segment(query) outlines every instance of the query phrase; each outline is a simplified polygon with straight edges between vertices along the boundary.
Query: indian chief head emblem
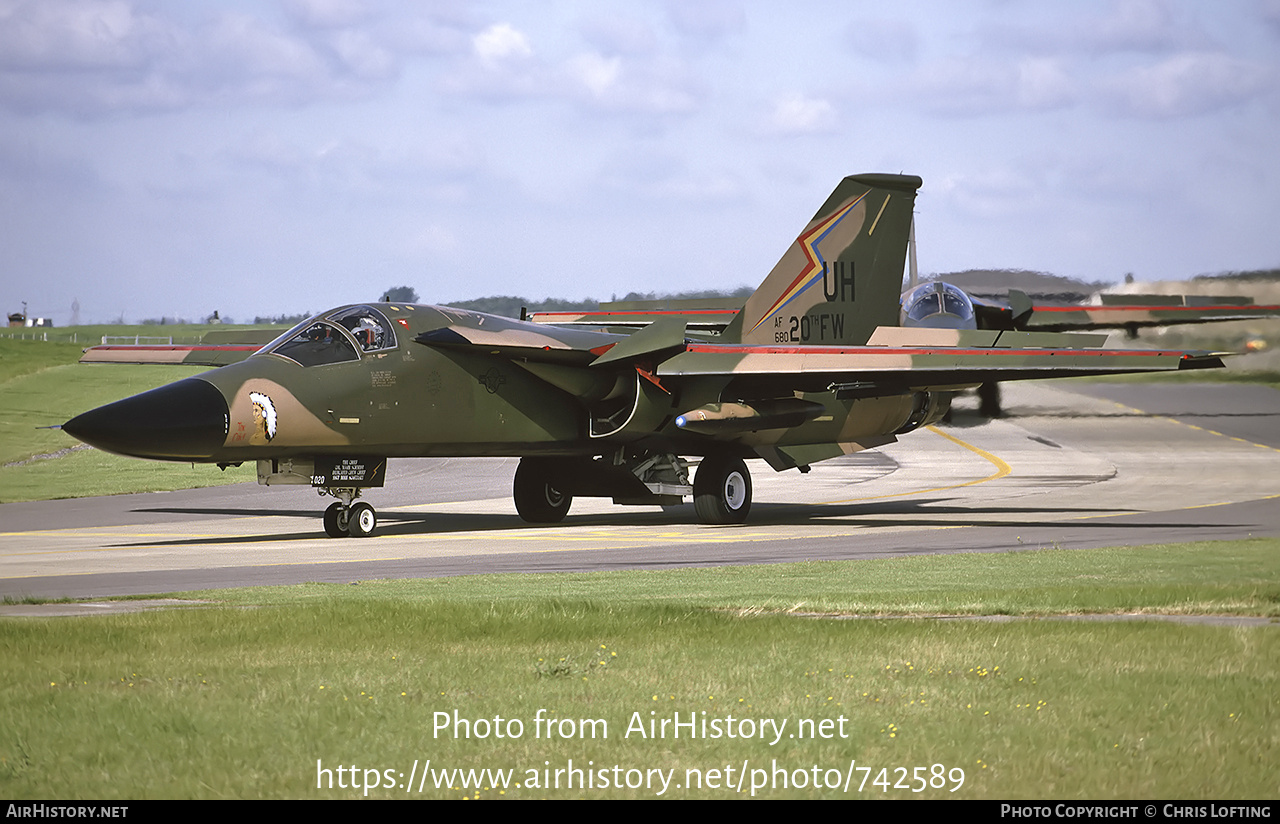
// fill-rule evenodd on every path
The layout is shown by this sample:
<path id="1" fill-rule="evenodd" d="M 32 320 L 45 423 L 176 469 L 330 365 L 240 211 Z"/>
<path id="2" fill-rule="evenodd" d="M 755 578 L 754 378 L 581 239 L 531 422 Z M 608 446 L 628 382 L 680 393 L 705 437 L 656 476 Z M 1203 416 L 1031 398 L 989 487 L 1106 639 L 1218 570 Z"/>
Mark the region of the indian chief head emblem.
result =
<path id="1" fill-rule="evenodd" d="M 252 406 L 256 431 L 249 441 L 253 443 L 260 443 L 259 438 L 263 438 L 267 444 L 275 437 L 277 429 L 277 412 L 271 398 L 262 392 L 250 392 L 249 397 Z"/>

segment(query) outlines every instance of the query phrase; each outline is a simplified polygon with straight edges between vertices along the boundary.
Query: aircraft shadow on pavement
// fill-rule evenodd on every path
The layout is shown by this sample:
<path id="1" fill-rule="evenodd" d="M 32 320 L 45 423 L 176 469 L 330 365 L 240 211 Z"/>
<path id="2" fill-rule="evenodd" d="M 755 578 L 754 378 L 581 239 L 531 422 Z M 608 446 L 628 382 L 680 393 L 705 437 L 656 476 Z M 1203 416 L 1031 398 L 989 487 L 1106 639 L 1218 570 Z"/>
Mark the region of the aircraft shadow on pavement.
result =
<path id="1" fill-rule="evenodd" d="M 937 497 L 906 501 L 878 501 L 843 504 L 804 504 L 756 502 L 746 524 L 710 526 L 697 524 L 691 504 L 662 511 L 625 511 L 569 516 L 561 524 L 528 524 L 514 514 L 380 511 L 378 530 L 370 540 L 375 545 L 379 538 L 415 537 L 461 533 L 491 533 L 566 530 L 566 537 L 582 538 L 578 531 L 585 528 L 644 527 L 655 529 L 696 528 L 703 536 L 709 531 L 723 533 L 726 542 L 733 542 L 734 534 L 744 530 L 809 525 L 874 528 L 895 527 L 988 527 L 1023 529 L 1069 525 L 1079 528 L 1193 528 L 1206 525 L 1172 520 L 1130 523 L 1113 516 L 1148 514 L 1138 509 L 1096 507 L 1063 507 L 1051 511 L 1069 517 L 1065 520 L 1040 517 L 1046 510 L 1002 505 L 981 506 L 952 504 L 950 498 Z M 308 510 L 253 510 L 218 508 L 166 508 L 141 511 L 204 515 L 307 517 L 315 523 L 314 530 L 122 543 L 115 546 L 176 546 L 229 545 L 326 539 L 316 512 Z M 682 542 L 682 536 L 671 536 L 673 545 Z M 1024 515 L 1014 521 L 1001 516 Z"/>
<path id="2" fill-rule="evenodd" d="M 153 507 L 149 508 L 137 508 L 129 511 L 140 513 L 158 513 L 188 515 L 223 515 L 237 517 L 302 517 L 315 519 L 319 516 L 315 509 L 276 509 L 231 507 Z"/>

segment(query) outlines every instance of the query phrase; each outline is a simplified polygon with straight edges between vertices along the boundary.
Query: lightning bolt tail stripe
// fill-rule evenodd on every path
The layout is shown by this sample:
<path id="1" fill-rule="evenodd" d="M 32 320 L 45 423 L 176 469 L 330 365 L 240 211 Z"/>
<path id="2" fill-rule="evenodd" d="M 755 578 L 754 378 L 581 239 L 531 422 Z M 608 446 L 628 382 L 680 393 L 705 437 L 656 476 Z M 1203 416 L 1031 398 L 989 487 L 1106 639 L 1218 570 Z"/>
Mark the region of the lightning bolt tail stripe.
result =
<path id="1" fill-rule="evenodd" d="M 858 203 L 862 201 L 870 192 L 864 192 L 844 207 L 840 209 L 798 237 L 796 241 L 806 257 L 806 263 L 801 271 L 751 329 L 753 331 L 814 284 L 823 275 L 825 260 L 816 246 L 829 235 Z"/>

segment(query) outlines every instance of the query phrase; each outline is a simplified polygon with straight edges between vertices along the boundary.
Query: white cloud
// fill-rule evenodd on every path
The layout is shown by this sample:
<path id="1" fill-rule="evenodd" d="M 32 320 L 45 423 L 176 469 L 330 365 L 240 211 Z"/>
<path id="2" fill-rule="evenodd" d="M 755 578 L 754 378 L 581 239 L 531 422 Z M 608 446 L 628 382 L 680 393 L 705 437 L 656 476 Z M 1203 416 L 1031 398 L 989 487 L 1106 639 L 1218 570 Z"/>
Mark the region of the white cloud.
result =
<path id="1" fill-rule="evenodd" d="M 527 58 L 533 56 L 533 50 L 525 35 L 507 23 L 498 23 L 487 28 L 473 38 L 473 46 L 475 53 L 486 66 L 495 67 L 504 62 L 512 59 Z"/>
<path id="2" fill-rule="evenodd" d="M 655 56 L 646 59 L 628 58 L 625 65 L 621 64 L 607 95 L 596 99 L 605 107 L 619 111 L 637 113 L 642 115 L 687 116 L 698 111 L 707 94 L 687 61 L 667 56 Z"/>
<path id="3" fill-rule="evenodd" d="M 569 60 L 569 69 L 572 75 L 598 98 L 604 96 L 617 82 L 621 66 L 621 57 L 606 58 L 596 53 L 584 53 Z"/>
<path id="4" fill-rule="evenodd" d="M 1185 21 L 1181 20 L 1168 0 L 1123 0 L 1111 15 L 1094 21 L 1078 30 L 1082 40 L 1098 49 L 1108 51 L 1121 50 L 1151 52 L 1163 51 L 1203 39 L 1202 33 Z"/>
<path id="5" fill-rule="evenodd" d="M 352 74 L 362 78 L 383 78 L 394 74 L 396 63 L 395 56 L 374 41 L 368 33 L 353 30 L 340 32 L 333 40 L 332 48 Z"/>
<path id="6" fill-rule="evenodd" d="M 1078 100 L 1078 81 L 1061 60 L 1054 58 L 1030 57 L 1010 60 L 993 57 L 953 57 L 925 65 L 907 81 L 906 96 L 934 113 L 945 116 L 976 117 L 1009 113 L 1045 111 L 1071 106 Z"/>
<path id="7" fill-rule="evenodd" d="M 202 44 L 201 51 L 214 62 L 220 63 L 223 76 L 239 75 L 252 85 L 268 85 L 271 78 L 303 78 L 325 73 L 322 59 L 308 43 L 300 39 L 264 26 L 260 19 L 245 14 L 228 14 L 221 17 L 207 33 L 208 39 Z"/>
<path id="8" fill-rule="evenodd" d="M 992 21 L 979 26 L 978 33 L 985 53 L 1006 52 L 1026 54 L 1086 55 L 1099 56 L 1129 53 L 1155 54 L 1204 45 L 1209 42 L 1209 36 L 1188 10 L 1197 4 L 1176 3 L 1165 0 L 1122 0 L 1107 5 L 1107 12 L 1100 14 L 1092 12 L 1093 5 L 1080 4 L 1064 14 L 1039 15 L 1033 5 L 1011 6 L 1009 15 L 1000 15 Z M 1031 21 L 1021 22 L 1019 13 Z"/>
<path id="9" fill-rule="evenodd" d="M 0 106 L 23 111 L 48 111 L 97 116 L 198 107 L 211 102 L 236 105 L 266 102 L 289 105 L 362 96 L 398 73 L 398 58 L 379 38 L 377 28 L 295 28 L 288 19 L 273 19 L 252 13 L 215 11 L 211 17 L 185 17 L 162 5 L 163 17 L 148 15 L 121 1 L 43 0 L 33 3 L 0 0 Z"/>
<path id="10" fill-rule="evenodd" d="M 1276 86 L 1276 70 L 1251 61 L 1234 58 L 1224 54 L 1196 52 L 1180 54 L 1150 65 L 1134 68 L 1103 82 L 1102 87 L 1109 95 L 1114 106 L 1124 113 L 1140 117 L 1164 118 L 1201 115 L 1244 104 L 1271 91 Z"/>
<path id="11" fill-rule="evenodd" d="M 1017 63 L 1014 99 L 1020 107 L 1027 110 L 1041 110 L 1057 108 L 1073 103 L 1076 98 L 1075 82 L 1059 60 L 1051 58 L 1026 58 Z"/>
<path id="12" fill-rule="evenodd" d="M 834 130 L 836 116 L 835 108 L 826 99 L 806 97 L 799 94 L 790 94 L 775 102 L 769 123 L 772 130 L 782 134 L 810 134 Z"/>
<path id="13" fill-rule="evenodd" d="M 170 33 L 167 27 L 154 18 L 138 14 L 125 2 L 90 2 L 86 0 L 44 0 L 25 2 L 21 1 L 0 4 L 0 67 L 27 69 L 98 68 L 105 69 L 137 66 L 144 63 L 152 50 L 161 45 Z"/>

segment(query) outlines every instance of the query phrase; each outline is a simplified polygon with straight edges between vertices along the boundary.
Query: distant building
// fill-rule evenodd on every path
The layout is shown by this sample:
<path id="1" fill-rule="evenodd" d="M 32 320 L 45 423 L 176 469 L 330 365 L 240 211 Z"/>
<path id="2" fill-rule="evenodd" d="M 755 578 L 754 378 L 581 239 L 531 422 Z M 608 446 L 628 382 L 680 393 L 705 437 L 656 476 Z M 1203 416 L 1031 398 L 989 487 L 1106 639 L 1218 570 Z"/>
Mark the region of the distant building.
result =
<path id="1" fill-rule="evenodd" d="M 50 328 L 54 326 L 52 319 L 48 318 L 28 318 L 25 313 L 12 313 L 8 315 L 8 326 L 11 328 L 36 327 L 45 328 Z"/>

